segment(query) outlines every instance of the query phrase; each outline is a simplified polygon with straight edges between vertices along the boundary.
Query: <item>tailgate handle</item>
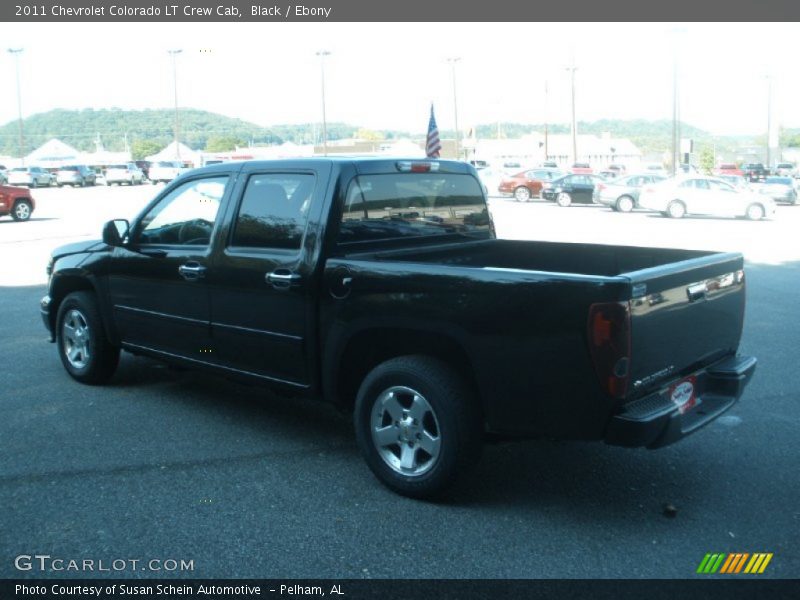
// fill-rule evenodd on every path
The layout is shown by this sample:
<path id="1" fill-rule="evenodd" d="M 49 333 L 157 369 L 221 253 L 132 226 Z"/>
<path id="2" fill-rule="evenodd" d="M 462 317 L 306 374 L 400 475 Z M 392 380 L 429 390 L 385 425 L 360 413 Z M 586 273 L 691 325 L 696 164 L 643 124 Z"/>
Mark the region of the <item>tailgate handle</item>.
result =
<path id="1" fill-rule="evenodd" d="M 687 287 L 687 296 L 689 301 L 692 302 L 705 298 L 706 290 L 706 283 L 699 283 Z"/>

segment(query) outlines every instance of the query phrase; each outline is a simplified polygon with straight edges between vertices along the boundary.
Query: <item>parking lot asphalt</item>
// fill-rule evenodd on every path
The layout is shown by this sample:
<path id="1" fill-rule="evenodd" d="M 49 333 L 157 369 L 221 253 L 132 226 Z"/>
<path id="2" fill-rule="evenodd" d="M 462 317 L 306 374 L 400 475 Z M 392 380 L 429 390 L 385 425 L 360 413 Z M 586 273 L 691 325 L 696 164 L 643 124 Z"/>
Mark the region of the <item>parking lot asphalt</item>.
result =
<path id="1" fill-rule="evenodd" d="M 795 299 L 800 296 L 800 260 L 796 238 L 800 207 L 781 207 L 774 222 L 755 223 L 701 219 L 673 221 L 644 214 L 619 215 L 598 207 L 559 208 L 551 205 L 493 200 L 493 212 L 502 236 L 696 247 L 742 248 L 748 257 L 748 302 L 741 352 L 759 357 L 759 368 L 743 399 L 722 417 L 685 441 L 657 451 L 615 448 L 598 443 L 531 441 L 488 445 L 477 469 L 441 503 L 425 503 L 397 497 L 373 479 L 357 452 L 349 419 L 318 402 L 277 398 L 261 390 L 198 373 L 168 369 L 151 360 L 124 355 L 119 372 L 107 387 L 78 385 L 66 375 L 37 315 L 47 250 L 67 240 L 99 235 L 99 226 L 106 218 L 132 216 L 156 188 L 42 190 L 36 222 L 0 224 L 0 297 L 3 309 L 0 344 L 3 367 L 0 428 L 0 577 L 63 576 L 75 573 L 17 572 L 13 559 L 22 554 L 44 554 L 66 559 L 193 560 L 193 572 L 123 571 L 118 575 L 137 577 L 456 577 L 691 577 L 707 552 L 774 552 L 764 577 L 797 577 L 800 572 L 800 437 L 800 390 L 796 354 L 800 331 Z"/>

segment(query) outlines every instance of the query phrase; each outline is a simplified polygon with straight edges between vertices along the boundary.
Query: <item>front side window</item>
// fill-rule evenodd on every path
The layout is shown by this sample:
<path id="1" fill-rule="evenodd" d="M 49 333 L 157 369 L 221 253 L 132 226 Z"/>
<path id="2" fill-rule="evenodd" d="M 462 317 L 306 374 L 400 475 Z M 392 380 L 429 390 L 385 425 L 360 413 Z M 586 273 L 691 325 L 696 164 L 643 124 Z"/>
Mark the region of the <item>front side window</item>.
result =
<path id="1" fill-rule="evenodd" d="M 173 190 L 151 209 L 139 224 L 139 244 L 195 245 L 208 245 L 221 201 L 228 180 L 226 176 L 194 180 L 187 182 Z"/>
<path id="2" fill-rule="evenodd" d="M 256 248 L 300 249 L 316 178 L 310 174 L 295 173 L 285 174 L 270 173 L 252 175 L 249 179 L 239 208 L 230 246 Z"/>

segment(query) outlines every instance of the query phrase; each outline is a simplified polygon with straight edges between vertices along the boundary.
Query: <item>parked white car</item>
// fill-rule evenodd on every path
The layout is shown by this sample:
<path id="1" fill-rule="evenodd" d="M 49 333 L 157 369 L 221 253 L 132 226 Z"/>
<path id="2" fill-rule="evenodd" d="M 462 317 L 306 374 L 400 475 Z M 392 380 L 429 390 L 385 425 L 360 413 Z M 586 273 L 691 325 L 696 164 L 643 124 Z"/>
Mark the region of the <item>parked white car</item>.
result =
<path id="1" fill-rule="evenodd" d="M 111 185 L 116 183 L 118 185 L 125 183 L 132 186 L 142 184 L 144 180 L 144 174 L 134 163 L 130 163 L 108 166 L 105 170 L 105 177 L 106 185 Z"/>
<path id="2" fill-rule="evenodd" d="M 149 179 L 154 184 L 160 182 L 169 182 L 188 170 L 189 169 L 184 168 L 182 163 L 178 161 L 159 161 L 151 164 L 149 171 Z"/>
<path id="3" fill-rule="evenodd" d="M 688 176 L 669 179 L 644 188 L 639 196 L 639 207 L 659 212 L 668 217 L 680 218 L 686 215 L 703 215 L 737 217 L 746 217 L 752 220 L 759 220 L 766 217 L 771 217 L 775 212 L 776 205 L 772 198 L 747 190 L 738 190 L 725 181 L 714 177 L 694 176 Z"/>

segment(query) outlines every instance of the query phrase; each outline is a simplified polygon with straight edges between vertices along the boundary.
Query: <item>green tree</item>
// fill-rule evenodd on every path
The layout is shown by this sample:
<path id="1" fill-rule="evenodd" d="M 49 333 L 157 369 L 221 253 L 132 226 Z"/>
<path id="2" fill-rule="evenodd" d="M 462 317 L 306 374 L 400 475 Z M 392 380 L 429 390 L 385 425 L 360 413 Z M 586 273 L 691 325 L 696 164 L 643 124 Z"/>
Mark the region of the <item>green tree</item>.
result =
<path id="1" fill-rule="evenodd" d="M 141 160 L 148 156 L 155 154 L 161 150 L 166 144 L 150 139 L 134 139 L 131 144 L 131 152 L 133 160 Z"/>
<path id="2" fill-rule="evenodd" d="M 356 131 L 355 137 L 362 140 L 371 141 L 380 141 L 385 139 L 385 135 L 383 132 L 371 130 L 365 128 L 361 128 Z"/>
<path id="3" fill-rule="evenodd" d="M 244 145 L 244 141 L 239 137 L 227 135 L 213 135 L 208 137 L 206 144 L 206 151 L 211 152 L 223 152 L 235 150 L 238 147 Z"/>
<path id="4" fill-rule="evenodd" d="M 702 172 L 706 174 L 710 174 L 715 166 L 715 154 L 713 148 L 706 146 L 701 151 L 699 155 L 699 166 Z"/>

